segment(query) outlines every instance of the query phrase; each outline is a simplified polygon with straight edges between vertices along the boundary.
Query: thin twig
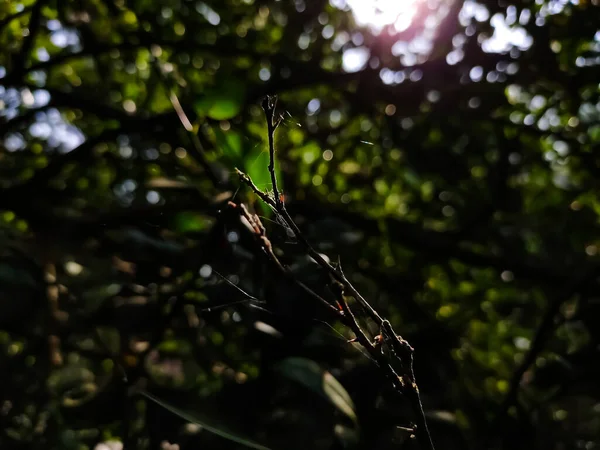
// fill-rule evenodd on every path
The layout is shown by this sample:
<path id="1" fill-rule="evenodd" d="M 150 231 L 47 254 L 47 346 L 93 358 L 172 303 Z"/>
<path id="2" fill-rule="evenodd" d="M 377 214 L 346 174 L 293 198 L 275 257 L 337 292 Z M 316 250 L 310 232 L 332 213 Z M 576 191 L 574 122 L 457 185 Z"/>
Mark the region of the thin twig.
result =
<path id="1" fill-rule="evenodd" d="M 368 338 L 360 326 L 354 314 L 350 308 L 344 294 L 344 286 L 338 282 L 334 282 L 332 285 L 333 290 L 337 291 L 335 293 L 341 308 L 344 313 L 348 327 L 354 332 L 356 340 L 369 352 L 372 357 L 377 350 Z M 376 356 L 374 359 L 377 360 Z"/>
<path id="2" fill-rule="evenodd" d="M 343 294 L 343 288 L 341 284 L 337 284 L 340 288 L 338 294 L 340 304 L 345 314 L 346 324 L 354 331 L 356 338 L 367 350 L 373 359 L 381 369 L 386 377 L 391 381 L 397 393 L 405 395 L 408 399 L 414 410 L 416 418 L 416 425 L 409 429 L 417 438 L 423 448 L 430 450 L 434 449 L 416 382 L 414 381 L 413 360 L 413 349 L 408 343 L 395 334 L 389 321 L 384 320 L 382 326 L 382 333 L 385 337 L 380 340 L 378 345 L 373 345 L 368 339 L 360 327 Z M 403 371 L 403 375 L 399 376 L 381 351 L 380 346 L 384 340 L 400 361 Z"/>
<path id="3" fill-rule="evenodd" d="M 348 291 L 359 301 L 368 312 L 370 317 L 381 327 L 382 319 L 379 315 L 356 289 L 344 275 L 342 271 L 335 268 L 323 258 L 321 254 L 317 252 L 303 235 L 299 228 L 288 213 L 283 199 L 279 194 L 277 183 L 276 174 L 274 169 L 275 161 L 274 134 L 281 119 L 275 120 L 276 96 L 267 96 L 264 100 L 262 104 L 267 120 L 268 131 L 269 151 L 270 159 L 268 169 L 270 173 L 274 192 L 274 198 L 261 191 L 252 181 L 248 175 L 237 169 L 236 170 L 241 180 L 245 183 L 266 203 L 275 209 L 277 213 L 281 216 L 292 230 L 295 236 L 305 248 L 307 252 L 325 271 L 329 272 L 335 280 L 343 284 Z"/>
<path id="4" fill-rule="evenodd" d="M 262 106 L 266 116 L 267 120 L 269 147 L 269 164 L 268 169 L 270 173 L 275 200 L 275 205 L 278 210 L 283 207 L 283 202 L 279 194 L 275 170 L 275 157 L 274 134 L 276 129 L 281 121 L 281 118 L 276 120 L 274 119 L 277 100 L 277 96 L 266 96 L 263 101 Z"/>
<path id="5" fill-rule="evenodd" d="M 413 363 L 414 359 L 414 349 L 410 344 L 395 333 L 389 321 L 385 319 L 382 324 L 382 333 L 386 341 L 403 365 L 403 371 L 404 375 L 407 379 L 404 384 L 404 395 L 406 395 L 417 412 L 416 417 L 417 423 L 415 429 L 415 435 L 422 444 L 427 448 L 434 448 L 430 433 L 428 427 L 419 392 L 415 379 Z"/>
<path id="6" fill-rule="evenodd" d="M 259 196 L 263 202 L 276 209 L 276 205 L 273 199 L 267 194 L 261 191 L 254 183 L 248 175 L 236 168 L 235 170 L 240 179 L 252 189 L 255 194 Z"/>
<path id="7" fill-rule="evenodd" d="M 262 104 L 267 120 L 270 161 L 268 167 L 273 187 L 274 198 L 259 189 L 248 175 L 236 169 L 241 181 L 249 186 L 263 201 L 274 209 L 282 218 L 309 255 L 331 276 L 340 311 L 336 310 L 338 316 L 354 333 L 358 342 L 366 349 L 385 375 L 392 383 L 396 392 L 405 395 L 409 402 L 416 418 L 415 435 L 423 449 L 434 450 L 413 370 L 413 348 L 395 333 L 389 321 L 383 319 L 367 301 L 354 287 L 343 273 L 340 265 L 336 268 L 314 249 L 302 233 L 286 209 L 284 200 L 279 194 L 275 170 L 274 132 L 281 121 L 275 117 L 276 96 L 267 96 Z M 370 318 L 374 320 L 381 329 L 381 334 L 375 345 L 361 328 L 344 295 L 346 289 L 365 309 Z M 254 229 L 264 251 L 283 269 L 273 252 L 271 244 L 266 238 L 263 227 L 258 218 L 251 217 L 242 204 L 240 207 L 248 224 Z M 386 344 L 390 352 L 399 360 L 402 373 L 398 375 L 381 349 L 382 344 Z M 333 306 L 324 300 L 329 307 Z"/>
<path id="8" fill-rule="evenodd" d="M 383 320 L 382 327 L 382 333 L 385 337 L 380 342 L 385 341 L 392 351 L 400 361 L 403 371 L 403 375 L 399 376 L 390 364 L 378 347 L 370 342 L 360 327 L 343 294 L 342 285 L 338 284 L 340 288 L 338 298 L 346 319 L 346 323 L 354 332 L 358 341 L 363 345 L 385 374 L 391 381 L 397 392 L 407 396 L 416 413 L 416 425 L 411 430 L 415 435 L 424 448 L 433 450 L 434 448 L 429 431 L 413 370 L 413 354 L 414 350 L 406 341 L 395 334 L 388 320 Z"/>
<path id="9" fill-rule="evenodd" d="M 240 216 L 243 220 L 246 226 L 252 233 L 260 248 L 266 256 L 269 262 L 290 281 L 297 285 L 304 292 L 327 308 L 335 317 L 341 316 L 341 312 L 334 306 L 295 277 L 292 272 L 281 263 L 274 253 L 270 242 L 266 235 L 266 231 L 258 216 L 254 214 L 250 214 L 245 205 L 241 204 L 238 205 L 229 201 L 229 207 L 237 211 Z"/>

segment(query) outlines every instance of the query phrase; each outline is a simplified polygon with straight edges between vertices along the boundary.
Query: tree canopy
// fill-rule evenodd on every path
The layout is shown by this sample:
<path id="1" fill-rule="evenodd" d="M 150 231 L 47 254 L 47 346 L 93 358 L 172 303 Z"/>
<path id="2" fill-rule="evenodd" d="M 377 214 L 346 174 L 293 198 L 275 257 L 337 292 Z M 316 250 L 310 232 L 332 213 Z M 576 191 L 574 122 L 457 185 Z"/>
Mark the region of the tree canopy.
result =
<path id="1" fill-rule="evenodd" d="M 364 0 L 0 0 L 0 448 L 129 449 L 189 448 L 352 449 L 430 448 L 423 437 L 424 420 L 438 449 L 593 449 L 600 445 L 599 224 L 600 216 L 600 7 L 598 0 L 423 0 L 376 2 Z"/>

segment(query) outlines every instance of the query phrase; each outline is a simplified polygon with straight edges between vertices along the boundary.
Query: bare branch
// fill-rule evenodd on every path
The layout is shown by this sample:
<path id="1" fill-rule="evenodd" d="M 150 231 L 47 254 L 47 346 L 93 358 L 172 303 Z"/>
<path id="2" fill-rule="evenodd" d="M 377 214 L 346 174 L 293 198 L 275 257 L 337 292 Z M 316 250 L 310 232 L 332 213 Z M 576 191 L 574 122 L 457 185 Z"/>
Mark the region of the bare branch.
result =
<path id="1" fill-rule="evenodd" d="M 290 281 L 297 285 L 303 291 L 308 295 L 323 305 L 336 317 L 341 317 L 341 312 L 329 302 L 315 292 L 294 276 L 292 272 L 281 263 L 274 253 L 272 246 L 266 235 L 266 231 L 258 216 L 249 212 L 243 203 L 238 205 L 229 201 L 229 207 L 237 211 L 240 216 L 253 234 L 257 243 L 271 264 L 273 266 Z"/>
<path id="2" fill-rule="evenodd" d="M 270 173 L 275 200 L 276 207 L 278 211 L 282 209 L 283 205 L 283 201 L 280 197 L 278 189 L 275 168 L 275 157 L 274 134 L 276 129 L 279 124 L 280 120 L 276 120 L 274 119 L 277 100 L 277 96 L 266 96 L 262 103 L 262 107 L 265 113 L 267 119 L 269 150 L 269 164 L 268 169 Z"/>
<path id="3" fill-rule="evenodd" d="M 267 194 L 261 191 L 254 183 L 248 175 L 236 168 L 235 170 L 239 177 L 241 181 L 248 185 L 253 191 L 257 195 L 267 204 L 275 209 L 277 206 L 274 200 Z"/>
<path id="4" fill-rule="evenodd" d="M 413 370 L 413 348 L 404 340 L 398 337 L 388 320 L 383 319 L 361 294 L 357 291 L 344 274 L 339 263 L 337 268 L 328 262 L 321 254 L 316 251 L 304 236 L 286 209 L 284 200 L 279 195 L 274 167 L 275 163 L 274 132 L 279 122 L 275 117 L 276 97 L 267 96 L 262 103 L 268 125 L 269 151 L 270 159 L 268 167 L 274 189 L 274 198 L 259 190 L 248 175 L 236 169 L 241 181 L 248 185 L 263 201 L 274 209 L 291 229 L 306 251 L 334 280 L 333 285 L 341 312 L 336 310 L 340 319 L 354 332 L 357 341 L 366 349 L 385 375 L 391 382 L 396 392 L 405 395 L 409 402 L 416 418 L 415 435 L 424 450 L 434 450 Z M 373 344 L 361 328 L 344 295 L 344 291 L 348 291 L 364 308 L 371 319 L 377 323 L 382 331 L 377 344 Z M 247 220 L 262 244 L 263 249 L 280 265 L 273 252 L 271 245 L 264 234 L 264 228 L 258 219 L 252 218 L 242 205 Z M 392 354 L 399 360 L 402 371 L 400 375 L 396 373 L 389 359 L 380 350 L 384 342 Z"/>

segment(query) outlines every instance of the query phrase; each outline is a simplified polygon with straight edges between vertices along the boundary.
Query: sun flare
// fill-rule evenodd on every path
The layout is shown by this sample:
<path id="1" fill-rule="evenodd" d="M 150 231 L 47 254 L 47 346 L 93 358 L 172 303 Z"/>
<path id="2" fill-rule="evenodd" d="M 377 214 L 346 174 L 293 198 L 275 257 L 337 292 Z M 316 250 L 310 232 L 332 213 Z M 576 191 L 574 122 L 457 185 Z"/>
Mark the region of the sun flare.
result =
<path id="1" fill-rule="evenodd" d="M 417 7 L 419 0 L 346 0 L 347 5 L 351 8 L 352 12 L 357 23 L 362 26 L 369 26 L 376 30 L 380 30 L 386 26 L 393 25 L 397 32 L 406 30 L 411 24 L 417 12 Z"/>

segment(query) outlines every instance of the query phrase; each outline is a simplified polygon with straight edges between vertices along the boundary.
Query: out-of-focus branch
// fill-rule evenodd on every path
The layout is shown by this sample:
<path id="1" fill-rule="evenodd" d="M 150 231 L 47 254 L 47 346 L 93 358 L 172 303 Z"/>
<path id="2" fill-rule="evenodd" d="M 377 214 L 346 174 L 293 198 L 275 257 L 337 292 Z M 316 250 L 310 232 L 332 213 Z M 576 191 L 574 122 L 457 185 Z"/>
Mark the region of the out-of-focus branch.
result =
<path id="1" fill-rule="evenodd" d="M 5 85 L 18 84 L 21 77 L 34 71 L 47 70 L 51 69 L 61 64 L 69 62 L 77 59 L 91 57 L 95 58 L 113 51 L 128 51 L 151 47 L 153 45 L 171 48 L 177 51 L 190 51 L 214 53 L 216 46 L 197 43 L 191 40 L 173 40 L 163 39 L 143 33 L 127 34 L 122 37 L 122 42 L 118 44 L 112 44 L 96 42 L 90 45 L 86 45 L 83 49 L 75 52 L 69 51 L 62 52 L 45 61 L 38 62 L 24 68 L 18 77 L 15 72 L 11 72 L 1 79 Z M 237 50 L 235 46 L 228 46 L 224 45 L 218 49 L 221 56 L 228 56 L 235 57 L 243 55 L 260 57 L 262 55 L 253 55 L 251 50 Z"/>
<path id="2" fill-rule="evenodd" d="M 519 260 L 506 255 L 500 255 L 475 252 L 449 234 L 437 231 L 424 229 L 418 225 L 395 218 L 390 217 L 384 219 L 390 240 L 407 248 L 424 253 L 433 260 L 441 260 L 446 261 L 450 258 L 455 258 L 467 264 L 482 267 L 490 267 L 500 271 L 511 270 L 516 276 L 553 285 L 564 283 L 568 278 L 563 270 L 540 262 Z M 309 218 L 321 218 L 331 216 L 345 221 L 352 226 L 364 232 L 367 237 L 382 235 L 378 220 L 370 218 L 367 214 L 346 210 L 332 205 L 324 205 L 310 199 L 302 201 L 294 200 L 288 207 L 290 212 Z"/>
<path id="3" fill-rule="evenodd" d="M 216 187 L 220 184 L 220 180 L 208 162 L 205 155 L 204 149 L 192 124 L 185 112 L 176 94 L 172 83 L 160 62 L 156 60 L 155 65 L 156 71 L 165 84 L 169 94 L 169 98 L 176 114 L 180 122 L 186 131 L 193 151 L 193 156 L 200 164 L 215 187 Z"/>
<path id="4" fill-rule="evenodd" d="M 547 309 L 535 333 L 530 347 L 523 359 L 514 372 L 510 381 L 509 390 L 500 407 L 494 420 L 491 425 L 490 430 L 485 434 L 485 439 L 490 439 L 503 428 L 502 425 L 506 419 L 508 410 L 516 403 L 523 376 L 535 361 L 539 354 L 543 351 L 547 341 L 552 335 L 556 326 L 555 321 L 562 305 L 578 292 L 586 285 L 594 280 L 600 272 L 600 265 L 595 264 L 576 273 L 569 282 L 550 299 Z"/>
<path id="5" fill-rule="evenodd" d="M 79 161 L 88 157 L 95 146 L 101 143 L 113 140 L 122 132 L 116 129 L 112 129 L 103 132 L 96 136 L 88 138 L 81 144 L 70 152 L 52 159 L 48 165 L 43 169 L 35 173 L 32 178 L 7 190 L 4 195 L 6 201 L 11 201 L 11 198 L 17 198 L 21 195 L 32 192 L 33 190 L 45 187 L 48 182 L 54 177 L 58 175 L 65 166 L 71 163 Z"/>
<path id="6" fill-rule="evenodd" d="M 25 7 L 20 11 L 19 11 L 0 20 L 0 31 L 2 31 L 6 25 L 7 26 L 11 22 L 26 14 L 27 14 L 32 10 L 35 5 L 30 5 L 26 7 Z"/>
<path id="7" fill-rule="evenodd" d="M 23 41 L 20 51 L 14 57 L 12 63 L 12 72 L 17 80 L 21 80 L 24 75 L 25 76 L 27 64 L 37 36 L 41 27 L 41 10 L 46 0 L 39 0 L 31 7 L 31 14 L 28 26 L 28 32 Z"/>

